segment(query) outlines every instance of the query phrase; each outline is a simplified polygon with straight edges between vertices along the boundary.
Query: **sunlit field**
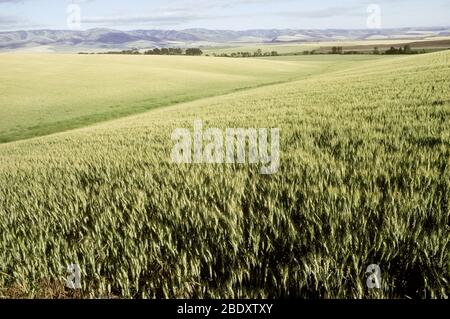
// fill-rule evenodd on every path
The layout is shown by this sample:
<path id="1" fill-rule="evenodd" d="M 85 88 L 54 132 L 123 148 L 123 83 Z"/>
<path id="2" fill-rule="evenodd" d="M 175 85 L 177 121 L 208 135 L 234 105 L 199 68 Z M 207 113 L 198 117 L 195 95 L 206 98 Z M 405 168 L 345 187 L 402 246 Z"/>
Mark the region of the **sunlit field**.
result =
<path id="1" fill-rule="evenodd" d="M 81 265 L 82 279 L 81 297 L 161 298 L 242 298 L 277 297 L 326 298 L 449 298 L 450 136 L 450 51 L 415 56 L 354 59 L 343 57 L 296 59 L 235 59 L 172 57 L 96 56 L 2 56 L 0 79 L 0 138 L 6 141 L 36 136 L 30 139 L 0 144 L 0 297 L 70 297 L 72 292 L 64 288 L 65 266 L 74 263 Z M 258 165 L 238 164 L 209 164 L 177 165 L 171 161 L 172 133 L 175 128 L 191 129 L 195 119 L 202 119 L 206 128 L 281 128 L 281 167 L 276 175 L 260 175 Z M 382 271 L 383 289 L 368 290 L 366 268 L 377 263 Z M 93 124 L 70 132 L 66 129 Z"/>
<path id="2" fill-rule="evenodd" d="M 333 61 L 318 61 L 318 63 L 302 63 L 294 61 L 282 61 L 236 60 L 202 57 L 129 56 L 81 55 L 62 55 L 4 54 L 0 59 L 0 142 L 5 142 L 38 136 L 84 126 L 94 123 L 177 103 L 230 93 L 239 90 L 300 79 L 320 72 Z"/>

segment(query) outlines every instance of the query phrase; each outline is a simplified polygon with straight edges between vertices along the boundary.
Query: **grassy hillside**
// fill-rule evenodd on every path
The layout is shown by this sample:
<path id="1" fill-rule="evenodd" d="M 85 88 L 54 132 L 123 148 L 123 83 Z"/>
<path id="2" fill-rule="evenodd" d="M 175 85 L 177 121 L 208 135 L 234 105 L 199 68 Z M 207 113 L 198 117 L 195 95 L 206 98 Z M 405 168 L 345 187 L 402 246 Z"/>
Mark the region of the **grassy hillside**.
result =
<path id="1" fill-rule="evenodd" d="M 0 296 L 59 296 L 67 294 L 62 288 L 66 264 L 77 263 L 82 269 L 82 296 L 159 297 L 342 297 L 346 298 L 425 297 L 449 297 L 450 137 L 450 52 L 392 59 L 356 62 L 342 70 L 332 66 L 304 79 L 158 109 L 139 115 L 55 135 L 0 145 Z M 277 127 L 281 129 L 281 167 L 277 175 L 261 176 L 256 165 L 176 165 L 171 162 L 171 132 L 179 127 L 192 129 L 194 119 L 202 119 L 207 127 Z M 367 290 L 365 270 L 369 264 L 379 264 L 382 271 L 382 291 Z"/>
<path id="2" fill-rule="evenodd" d="M 333 62 L 315 63 L 316 64 L 292 62 L 247 60 L 232 61 L 228 59 L 216 59 L 204 57 L 188 57 L 68 55 L 33 55 L 2 55 L 0 59 L 0 134 L 0 143 L 47 134 L 84 126 L 97 122 L 137 113 L 158 107 L 236 91 L 242 89 L 303 78 L 321 71 L 321 67 Z"/>

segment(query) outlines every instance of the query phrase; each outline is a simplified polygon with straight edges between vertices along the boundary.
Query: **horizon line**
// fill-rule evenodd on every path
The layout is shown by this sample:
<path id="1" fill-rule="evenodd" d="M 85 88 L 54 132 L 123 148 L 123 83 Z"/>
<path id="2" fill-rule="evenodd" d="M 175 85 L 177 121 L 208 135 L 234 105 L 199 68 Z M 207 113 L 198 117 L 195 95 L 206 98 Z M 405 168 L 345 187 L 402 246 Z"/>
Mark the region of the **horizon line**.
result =
<path id="1" fill-rule="evenodd" d="M 325 31 L 329 30 L 346 31 L 375 31 L 407 29 L 429 29 L 450 28 L 450 26 L 412 26 L 396 27 L 376 28 L 372 29 L 368 28 L 336 28 L 332 27 L 328 28 L 268 28 L 242 29 L 224 29 L 202 28 L 190 28 L 178 29 L 174 28 L 162 29 L 157 28 L 141 29 L 143 28 L 123 30 L 114 28 L 104 27 L 100 27 L 85 29 L 69 29 L 47 28 L 26 29 L 0 30 L 0 33 L 12 32 L 31 31 L 50 31 L 81 32 L 85 32 L 95 30 L 107 30 L 124 32 L 139 31 L 181 31 L 196 30 L 219 31 L 229 31 L 236 32 L 257 31 L 285 30 L 300 31 Z"/>

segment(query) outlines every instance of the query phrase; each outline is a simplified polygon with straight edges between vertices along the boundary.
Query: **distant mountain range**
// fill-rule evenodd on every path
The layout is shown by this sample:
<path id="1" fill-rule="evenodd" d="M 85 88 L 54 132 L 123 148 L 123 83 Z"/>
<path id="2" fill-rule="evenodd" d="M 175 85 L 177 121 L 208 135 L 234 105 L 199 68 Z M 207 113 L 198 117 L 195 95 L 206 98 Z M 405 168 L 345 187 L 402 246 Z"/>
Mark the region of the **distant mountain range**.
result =
<path id="1" fill-rule="evenodd" d="M 123 31 L 108 29 L 93 29 L 85 31 L 45 30 L 20 31 L 0 32 L 0 51 L 22 50 L 29 51 L 53 51 L 57 52 L 96 51 L 136 48 L 141 49 L 159 47 L 186 47 L 190 46 L 201 47 L 229 45 L 235 45 L 241 43 L 275 43 L 350 40 L 406 39 L 421 39 L 433 37 L 450 36 L 450 27 L 434 28 L 411 28 L 368 30 L 339 30 L 335 29 L 323 30 L 307 30 L 279 29 L 239 31 L 223 30 L 189 29 L 179 31 L 171 30 L 145 30 Z"/>

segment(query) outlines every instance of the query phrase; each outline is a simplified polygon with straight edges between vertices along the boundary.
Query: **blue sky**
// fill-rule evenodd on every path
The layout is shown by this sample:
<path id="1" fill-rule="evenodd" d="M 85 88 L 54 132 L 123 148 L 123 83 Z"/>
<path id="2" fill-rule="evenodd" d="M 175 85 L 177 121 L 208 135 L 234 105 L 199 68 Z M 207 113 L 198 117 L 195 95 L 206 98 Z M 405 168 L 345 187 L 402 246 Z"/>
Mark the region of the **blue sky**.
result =
<path id="1" fill-rule="evenodd" d="M 67 29 L 68 5 L 72 3 L 78 3 L 81 10 L 81 29 L 104 27 L 124 30 L 139 29 L 172 29 L 199 28 L 240 30 L 262 28 L 266 29 L 273 28 L 322 29 L 328 28 L 349 29 L 362 29 L 367 27 L 368 9 L 369 4 L 377 4 L 381 10 L 381 28 L 431 26 L 450 26 L 450 0 L 435 0 L 431 1 L 415 0 L 325 0 L 321 1 L 285 0 L 122 0 L 0 0 L 0 31 L 24 29 Z"/>

